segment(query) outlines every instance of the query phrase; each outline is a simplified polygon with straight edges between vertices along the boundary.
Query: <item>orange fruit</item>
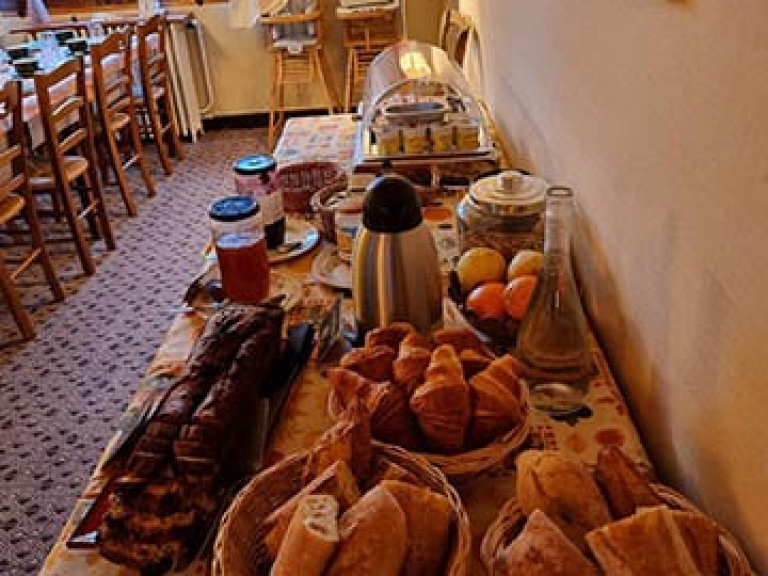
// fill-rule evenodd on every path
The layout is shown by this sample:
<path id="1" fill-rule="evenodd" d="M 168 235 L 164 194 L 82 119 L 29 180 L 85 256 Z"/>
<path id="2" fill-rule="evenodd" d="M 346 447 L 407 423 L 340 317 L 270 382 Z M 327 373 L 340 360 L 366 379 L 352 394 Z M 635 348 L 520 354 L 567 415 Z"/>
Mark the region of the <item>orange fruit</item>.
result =
<path id="1" fill-rule="evenodd" d="M 520 321 L 525 314 L 538 278 L 534 275 L 522 275 L 513 279 L 507 284 L 503 294 L 503 299 L 506 313 L 515 320 Z"/>
<path id="2" fill-rule="evenodd" d="M 501 318 L 505 316 L 505 304 L 504 300 L 505 284 L 501 282 L 488 282 L 478 286 L 471 291 L 468 295 L 465 302 L 466 308 L 475 313 L 478 317 L 485 318 L 492 317 L 497 318 Z"/>

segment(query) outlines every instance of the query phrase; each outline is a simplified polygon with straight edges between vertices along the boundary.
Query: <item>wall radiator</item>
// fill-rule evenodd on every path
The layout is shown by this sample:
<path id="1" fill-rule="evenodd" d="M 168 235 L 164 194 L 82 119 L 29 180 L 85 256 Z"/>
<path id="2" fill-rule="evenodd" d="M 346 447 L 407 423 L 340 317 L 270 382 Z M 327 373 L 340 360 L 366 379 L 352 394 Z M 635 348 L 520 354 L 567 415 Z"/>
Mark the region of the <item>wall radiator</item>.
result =
<path id="1" fill-rule="evenodd" d="M 180 135 L 188 137 L 194 142 L 203 131 L 202 117 L 214 107 L 214 94 L 202 25 L 197 19 L 191 18 L 183 22 L 174 22 L 169 25 L 166 45 L 174 105 Z"/>

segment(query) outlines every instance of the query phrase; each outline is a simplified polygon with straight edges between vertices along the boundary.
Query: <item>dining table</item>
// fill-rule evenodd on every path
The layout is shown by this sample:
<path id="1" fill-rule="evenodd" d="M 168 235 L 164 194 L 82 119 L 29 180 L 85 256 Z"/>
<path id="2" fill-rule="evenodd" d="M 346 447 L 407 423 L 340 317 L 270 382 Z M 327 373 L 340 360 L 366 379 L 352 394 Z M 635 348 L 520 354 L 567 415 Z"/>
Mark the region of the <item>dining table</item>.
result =
<path id="1" fill-rule="evenodd" d="M 168 387 L 184 370 L 186 359 L 205 325 L 207 313 L 195 309 L 180 309 L 171 322 L 168 332 L 141 380 L 125 412 L 116 424 L 114 437 L 105 448 L 105 456 L 96 466 L 42 567 L 41 576 L 126 576 L 136 574 L 133 570 L 110 562 L 101 557 L 95 544 L 71 546 L 70 538 L 86 517 L 110 478 L 102 463 L 147 399 L 160 388 Z M 581 409 L 566 416 L 554 416 L 532 409 L 530 413 L 530 436 L 524 446 L 560 450 L 587 464 L 594 464 L 601 447 L 618 445 L 630 458 L 650 472 L 651 466 L 625 400 L 598 341 L 592 337 L 591 348 L 596 374 L 591 380 Z M 278 291 L 290 293 L 291 307 L 286 316 L 287 326 L 313 321 L 340 298 L 343 326 L 353 325 L 354 310 L 343 262 L 335 261 L 337 276 L 317 267 L 319 259 L 333 258 L 334 246 L 314 233 L 311 246 L 304 246 L 293 256 L 280 258 L 271 264 L 272 275 L 280 281 Z M 333 423 L 327 409 L 329 385 L 323 373 L 330 365 L 315 353 L 309 360 L 295 382 L 267 448 L 264 466 L 269 465 L 288 455 L 305 450 Z M 354 145 L 355 117 L 348 115 L 295 118 L 288 121 L 274 154 L 279 165 L 306 160 L 332 160 L 351 170 Z M 473 556 L 469 572 L 477 576 L 486 573 L 479 559 L 480 540 L 503 504 L 515 491 L 515 460 L 511 455 L 494 468 L 458 485 L 458 490 L 471 523 Z M 458 251 L 454 209 L 463 192 L 453 189 L 438 192 L 425 209 L 425 220 L 434 234 L 444 273 L 455 263 Z M 204 550 L 183 574 L 210 574 L 210 551 Z M 463 317 L 457 306 L 445 298 L 445 325 L 462 325 Z M 321 226 L 311 220 L 295 226 L 305 236 Z M 201 255 L 201 265 L 212 269 L 210 255 Z"/>

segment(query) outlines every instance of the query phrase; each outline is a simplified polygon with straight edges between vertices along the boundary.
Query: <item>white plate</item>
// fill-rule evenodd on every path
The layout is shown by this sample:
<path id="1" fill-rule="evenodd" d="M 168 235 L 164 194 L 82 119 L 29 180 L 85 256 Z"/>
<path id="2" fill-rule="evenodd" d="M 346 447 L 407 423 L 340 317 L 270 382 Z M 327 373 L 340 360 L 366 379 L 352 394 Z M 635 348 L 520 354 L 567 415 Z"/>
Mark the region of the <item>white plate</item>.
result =
<path id="1" fill-rule="evenodd" d="M 303 220 L 286 217 L 286 227 L 284 244 L 298 243 L 295 248 L 287 252 L 279 252 L 276 250 L 269 250 L 268 253 L 270 263 L 277 263 L 293 259 L 311 250 L 318 242 L 320 238 L 319 232 L 315 226 Z"/>
<path id="2" fill-rule="evenodd" d="M 342 289 L 351 290 L 352 283 L 351 270 L 350 264 L 339 258 L 337 248 L 329 245 L 323 248 L 313 261 L 312 266 L 311 275 L 314 280 L 338 289 Z"/>

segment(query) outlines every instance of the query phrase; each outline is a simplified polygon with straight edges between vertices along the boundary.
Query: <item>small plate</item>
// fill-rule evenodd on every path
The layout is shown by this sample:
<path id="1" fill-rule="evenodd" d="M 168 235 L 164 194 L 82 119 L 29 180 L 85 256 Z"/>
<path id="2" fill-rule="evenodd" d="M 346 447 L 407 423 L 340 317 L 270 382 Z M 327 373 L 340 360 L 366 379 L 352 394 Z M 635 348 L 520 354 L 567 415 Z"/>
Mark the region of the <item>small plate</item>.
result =
<path id="1" fill-rule="evenodd" d="M 286 217 L 286 225 L 285 238 L 283 246 L 288 245 L 295 244 L 295 247 L 287 251 L 279 251 L 279 249 L 269 250 L 268 254 L 270 263 L 277 263 L 293 259 L 304 254 L 313 248 L 318 243 L 320 236 L 318 229 L 310 223 L 303 220 Z"/>
<path id="2" fill-rule="evenodd" d="M 311 275 L 314 280 L 338 289 L 351 290 L 352 285 L 351 268 L 350 264 L 339 257 L 337 248 L 334 246 L 326 246 L 315 258 L 312 264 Z"/>

